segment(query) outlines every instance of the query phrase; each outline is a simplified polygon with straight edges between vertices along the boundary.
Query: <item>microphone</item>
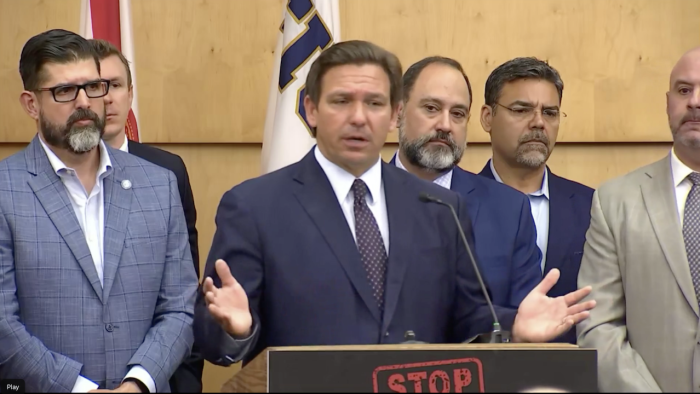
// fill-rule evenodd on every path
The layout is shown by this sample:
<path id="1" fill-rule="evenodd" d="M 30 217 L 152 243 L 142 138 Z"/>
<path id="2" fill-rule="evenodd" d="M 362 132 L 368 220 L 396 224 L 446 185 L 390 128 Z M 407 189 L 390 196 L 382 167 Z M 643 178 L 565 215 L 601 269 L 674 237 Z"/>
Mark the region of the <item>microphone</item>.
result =
<path id="1" fill-rule="evenodd" d="M 486 287 L 484 283 L 479 269 L 470 247 L 467 241 L 464 231 L 457 214 L 453 206 L 443 201 L 424 192 L 421 192 L 419 196 L 420 201 L 428 203 L 434 203 L 448 207 L 452 214 L 469 257 L 477 276 L 480 286 L 493 318 L 493 330 L 490 337 L 490 343 L 502 343 L 504 342 L 500 324 Z M 473 338 L 467 341 L 472 342 Z"/>
<path id="2" fill-rule="evenodd" d="M 403 344 L 427 344 L 427 342 L 419 341 L 416 339 L 416 335 L 415 334 L 412 330 L 409 330 L 405 332 L 404 337 L 405 341 L 400 343 Z"/>

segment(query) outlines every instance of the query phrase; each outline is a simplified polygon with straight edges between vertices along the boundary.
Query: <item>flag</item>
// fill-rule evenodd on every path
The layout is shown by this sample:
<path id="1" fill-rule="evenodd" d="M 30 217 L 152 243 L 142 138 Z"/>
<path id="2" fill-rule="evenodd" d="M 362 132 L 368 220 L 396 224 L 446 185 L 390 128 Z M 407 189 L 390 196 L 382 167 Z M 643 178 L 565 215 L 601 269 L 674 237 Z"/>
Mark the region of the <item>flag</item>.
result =
<path id="1" fill-rule="evenodd" d="M 80 34 L 87 39 L 95 38 L 107 40 L 120 50 L 130 64 L 133 88 L 133 100 L 131 109 L 128 116 L 125 128 L 125 132 L 129 140 L 140 141 L 140 135 L 138 129 L 138 113 L 135 64 L 134 59 L 134 47 L 131 16 L 131 0 L 81 0 Z"/>
<path id="2" fill-rule="evenodd" d="M 300 160 L 311 148 L 315 142 L 311 134 L 311 130 L 305 119 L 305 113 L 303 105 L 306 78 L 311 65 L 321 52 L 340 40 L 339 4 L 337 0 L 288 0 L 283 8 L 282 24 L 279 29 L 265 122 L 262 151 L 262 173 L 269 173 Z"/>

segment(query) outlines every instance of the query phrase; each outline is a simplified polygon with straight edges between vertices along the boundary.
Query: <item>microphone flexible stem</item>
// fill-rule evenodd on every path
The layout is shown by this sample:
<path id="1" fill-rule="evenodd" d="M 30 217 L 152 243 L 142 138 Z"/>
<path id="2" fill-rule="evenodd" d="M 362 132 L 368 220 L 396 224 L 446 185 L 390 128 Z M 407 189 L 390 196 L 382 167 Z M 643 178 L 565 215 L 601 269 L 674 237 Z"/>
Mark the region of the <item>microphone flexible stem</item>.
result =
<path id="1" fill-rule="evenodd" d="M 487 289 L 485 284 L 483 280 L 470 247 L 467 241 L 466 236 L 463 230 L 461 225 L 456 226 L 465 245 L 468 254 L 471 261 L 474 266 L 475 271 L 483 293 L 493 317 L 494 323 L 494 332 L 500 334 L 501 329 L 499 321 L 486 289 Z M 453 207 L 449 204 L 444 204 L 448 206 L 455 220 L 459 223 L 459 219 Z"/>
<path id="2" fill-rule="evenodd" d="M 446 206 L 450 209 L 467 252 L 474 269 L 482 291 L 493 318 L 493 329 L 490 341 L 492 343 L 502 343 L 503 341 L 500 323 L 492 303 L 485 284 L 481 275 L 480 270 L 477 264 L 462 227 L 460 223 L 459 218 L 453 206 L 427 194 L 421 192 L 420 200 L 426 202 L 434 202 Z"/>

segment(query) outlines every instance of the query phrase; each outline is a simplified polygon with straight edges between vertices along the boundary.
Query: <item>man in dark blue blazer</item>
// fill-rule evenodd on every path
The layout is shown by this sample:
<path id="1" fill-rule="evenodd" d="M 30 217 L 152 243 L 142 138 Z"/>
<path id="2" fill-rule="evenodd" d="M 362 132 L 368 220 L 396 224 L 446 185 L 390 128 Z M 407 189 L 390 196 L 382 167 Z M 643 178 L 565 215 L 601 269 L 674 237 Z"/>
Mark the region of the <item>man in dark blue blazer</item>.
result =
<path id="1" fill-rule="evenodd" d="M 457 192 L 463 197 L 472 222 L 477 256 L 482 266 L 482 272 L 489 286 L 494 304 L 517 309 L 521 302 L 542 279 L 540 264 L 542 255 L 536 243 L 536 232 L 528 198 L 521 193 L 507 186 L 466 171 L 458 167 L 466 147 L 467 124 L 471 105 L 471 85 L 460 64 L 456 60 L 443 57 L 428 57 L 412 65 L 403 76 L 403 109 L 399 124 L 399 151 L 390 162 L 421 178 Z"/>
<path id="2" fill-rule="evenodd" d="M 516 58 L 496 68 L 488 78 L 485 89 L 485 103 L 481 112 L 481 125 L 490 134 L 493 155 L 479 175 L 504 183 L 526 194 L 530 200 L 533 216 L 537 229 L 537 242 L 544 255 L 542 268 L 544 276 L 555 267 L 561 274 L 560 280 L 548 294 L 554 297 L 577 290 L 577 280 L 587 230 L 590 224 L 590 213 L 594 189 L 555 175 L 545 166 L 556 141 L 562 113 L 560 109 L 563 90 L 563 83 L 559 73 L 545 62 L 532 58 Z M 556 340 L 576 344 L 576 333 L 574 329 Z"/>
<path id="3" fill-rule="evenodd" d="M 475 335 L 492 331 L 492 317 L 449 208 L 419 201 L 420 194 L 426 192 L 453 206 L 473 248 L 473 233 L 466 207 L 460 195 L 419 179 L 381 160 L 380 153 L 388 132 L 395 127 L 401 99 L 401 64 L 396 56 L 366 41 L 346 41 L 332 46 L 321 53 L 311 66 L 306 81 L 305 111 L 317 144 L 300 162 L 241 184 L 224 193 L 216 215 L 217 228 L 204 272 L 205 280 L 196 305 L 195 338 L 205 358 L 218 365 L 229 365 L 240 360 L 248 361 L 269 346 L 402 343 L 407 330 L 414 331 L 418 340 L 432 343 L 461 342 Z M 556 271 L 543 280 L 522 302 L 518 311 L 498 308 L 497 314 L 505 330 L 511 330 L 513 341 L 542 342 L 555 337 L 588 315 L 595 302 L 578 303 L 590 287 L 558 299 L 545 296 L 557 279 Z"/>

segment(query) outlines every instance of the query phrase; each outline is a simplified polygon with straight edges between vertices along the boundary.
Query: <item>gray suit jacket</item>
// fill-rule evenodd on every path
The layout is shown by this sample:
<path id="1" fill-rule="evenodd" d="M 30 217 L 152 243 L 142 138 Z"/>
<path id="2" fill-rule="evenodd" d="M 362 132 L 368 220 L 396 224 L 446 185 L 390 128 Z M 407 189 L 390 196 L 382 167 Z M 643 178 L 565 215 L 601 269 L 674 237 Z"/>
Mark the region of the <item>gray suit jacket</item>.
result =
<path id="1" fill-rule="evenodd" d="M 168 380 L 190 351 L 193 342 L 192 323 L 197 278 L 192 263 L 186 226 L 175 177 L 171 172 L 129 154 L 108 147 L 113 169 L 104 181 L 104 289 L 100 283 L 84 234 L 77 220 L 64 185 L 54 171 L 36 136 L 26 149 L 0 162 L 0 343 L 0 378 L 25 379 L 27 392 L 71 392 L 79 374 L 110 390 L 119 385 L 131 366 L 140 365 L 152 376 L 159 392 L 169 392 Z M 122 187 L 122 180 L 130 180 L 132 187 Z"/>
<path id="2" fill-rule="evenodd" d="M 700 372 L 698 336 L 698 303 L 692 282 L 681 229 L 671 172 L 670 155 L 662 160 L 604 184 L 595 194 L 592 207 L 592 217 L 578 279 L 579 287 L 591 285 L 593 290 L 589 298 L 597 300 L 597 306 L 591 312 L 590 317 L 577 326 L 579 346 L 598 349 L 600 391 L 690 392 L 698 390 Z"/>

